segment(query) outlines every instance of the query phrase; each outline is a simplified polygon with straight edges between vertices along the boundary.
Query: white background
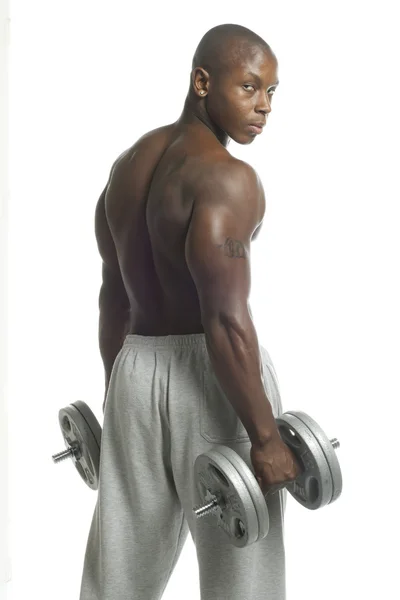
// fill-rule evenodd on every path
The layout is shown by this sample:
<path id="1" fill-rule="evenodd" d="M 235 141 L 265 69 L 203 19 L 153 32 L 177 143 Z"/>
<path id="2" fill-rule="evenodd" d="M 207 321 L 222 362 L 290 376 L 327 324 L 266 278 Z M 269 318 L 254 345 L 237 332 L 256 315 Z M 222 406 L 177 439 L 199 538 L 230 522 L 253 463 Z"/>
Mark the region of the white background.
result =
<path id="1" fill-rule="evenodd" d="M 53 465 L 51 455 L 64 447 L 58 423 L 58 410 L 79 398 L 86 400 L 102 424 L 103 370 L 98 347 L 98 298 L 102 270 L 94 235 L 94 209 L 115 158 L 144 132 L 179 118 L 188 87 L 192 55 L 202 35 L 214 25 L 230 22 L 245 25 L 264 37 L 278 57 L 280 82 L 266 130 L 249 147 L 230 144 L 229 151 L 257 168 L 266 189 L 267 207 L 264 229 L 253 248 L 251 304 L 261 344 L 268 348 L 277 370 L 284 408 L 304 410 L 317 420 L 330 437 L 339 437 L 344 487 L 340 500 L 318 512 L 306 511 L 289 496 L 286 523 L 287 575 L 288 600 L 332 600 L 338 598 L 396 598 L 398 593 L 399 486 L 398 459 L 400 297 L 399 288 L 399 48 L 395 2 L 341 1 L 279 1 L 248 4 L 229 1 L 192 3 L 73 0 L 14 0 L 11 4 L 9 270 L 8 394 L 12 580 L 8 585 L 9 599 L 78 600 L 85 547 L 96 496 L 80 479 L 72 464 Z M 200 600 L 195 550 L 190 535 L 162 600 Z M 3 481 L 6 464 L 1 465 Z"/>
<path id="2" fill-rule="evenodd" d="M 9 47 L 8 34 L 8 0 L 0 0 L 0 482 L 0 599 L 6 596 L 6 582 L 10 577 L 9 538 L 8 474 L 9 465 L 8 456 L 8 425 L 6 401 L 7 397 L 7 382 L 8 368 L 7 345 L 7 296 L 6 292 L 8 263 L 7 250 L 8 217 L 7 213 L 8 199 L 8 177 L 9 173 L 8 138 L 9 123 L 8 118 L 8 71 L 9 67 L 8 54 Z"/>

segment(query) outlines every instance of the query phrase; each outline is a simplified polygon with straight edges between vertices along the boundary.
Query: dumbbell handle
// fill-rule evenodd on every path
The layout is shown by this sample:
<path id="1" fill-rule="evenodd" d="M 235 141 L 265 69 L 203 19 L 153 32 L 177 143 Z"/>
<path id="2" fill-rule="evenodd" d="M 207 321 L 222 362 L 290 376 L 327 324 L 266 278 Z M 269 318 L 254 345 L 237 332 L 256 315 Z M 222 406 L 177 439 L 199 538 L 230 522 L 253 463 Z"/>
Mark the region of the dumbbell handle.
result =
<path id="1" fill-rule="evenodd" d="M 75 453 L 76 455 L 76 448 L 75 448 L 71 446 L 67 449 L 63 451 L 52 456 L 54 463 L 58 463 L 63 461 L 70 457 L 72 458 Z M 334 438 L 330 440 L 330 441 L 332 445 L 335 450 L 340 447 L 340 441 L 335 438 Z"/>
<path id="2" fill-rule="evenodd" d="M 194 508 L 193 511 L 197 517 L 195 518 L 200 518 L 205 516 L 216 510 L 219 506 L 219 502 L 217 498 L 214 498 L 209 502 Z M 335 450 L 340 447 L 340 441 L 336 438 L 332 438 L 330 442 Z"/>
<path id="3" fill-rule="evenodd" d="M 68 458 L 79 458 L 79 444 L 75 443 L 68 448 L 52 456 L 52 458 L 55 464 L 56 464 L 65 460 Z"/>

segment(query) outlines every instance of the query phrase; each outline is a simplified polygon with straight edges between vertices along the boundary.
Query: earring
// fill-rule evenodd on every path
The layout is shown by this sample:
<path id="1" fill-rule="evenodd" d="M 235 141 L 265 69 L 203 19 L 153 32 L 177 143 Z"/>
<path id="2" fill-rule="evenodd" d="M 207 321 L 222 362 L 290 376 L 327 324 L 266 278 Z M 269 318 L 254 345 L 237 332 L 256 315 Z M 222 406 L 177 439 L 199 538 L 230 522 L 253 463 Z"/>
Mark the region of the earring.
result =
<path id="1" fill-rule="evenodd" d="M 202 89 L 200 92 L 201 96 L 202 95 L 205 93 Z"/>

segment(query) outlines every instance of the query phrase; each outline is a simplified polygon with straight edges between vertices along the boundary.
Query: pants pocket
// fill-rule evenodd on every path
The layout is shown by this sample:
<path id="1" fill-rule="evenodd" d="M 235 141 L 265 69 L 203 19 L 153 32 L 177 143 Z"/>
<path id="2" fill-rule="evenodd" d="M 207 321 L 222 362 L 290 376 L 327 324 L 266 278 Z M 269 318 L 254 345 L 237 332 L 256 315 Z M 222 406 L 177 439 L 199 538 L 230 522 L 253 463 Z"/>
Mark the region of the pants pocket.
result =
<path id="1" fill-rule="evenodd" d="M 200 412 L 200 432 L 202 437 L 212 443 L 226 443 L 249 442 L 249 437 L 248 433 L 230 402 L 225 395 L 212 369 L 210 368 L 203 371 L 202 392 Z M 267 398 L 271 405 L 273 414 L 275 418 L 283 413 L 278 379 L 270 355 L 262 345 L 260 349 L 263 372 L 263 382 Z"/>
<path id="2" fill-rule="evenodd" d="M 268 352 L 261 346 L 260 350 L 261 354 L 263 370 L 264 386 L 268 399 L 270 402 L 274 416 L 277 417 L 283 413 L 282 401 L 281 398 L 278 378 L 271 358 Z"/>
<path id="3" fill-rule="evenodd" d="M 203 379 L 200 418 L 200 433 L 203 438 L 212 443 L 220 444 L 236 442 L 249 442 L 249 437 L 247 431 L 243 425 L 236 412 L 221 388 L 217 379 L 213 371 L 210 369 L 203 371 Z"/>

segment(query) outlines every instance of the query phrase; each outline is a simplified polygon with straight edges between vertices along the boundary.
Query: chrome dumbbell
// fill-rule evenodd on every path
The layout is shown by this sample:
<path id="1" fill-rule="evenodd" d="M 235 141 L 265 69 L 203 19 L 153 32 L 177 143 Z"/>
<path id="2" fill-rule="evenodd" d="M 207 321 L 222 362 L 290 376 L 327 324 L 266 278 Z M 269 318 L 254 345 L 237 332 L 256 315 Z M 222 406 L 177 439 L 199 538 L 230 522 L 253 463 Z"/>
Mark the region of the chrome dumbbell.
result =
<path id="1" fill-rule="evenodd" d="M 82 401 L 79 400 L 59 411 L 59 422 L 66 446 L 66 450 L 52 456 L 54 462 L 58 463 L 69 458 L 72 459 L 81 477 L 90 488 L 94 490 L 98 490 L 99 477 L 100 453 L 102 429 L 91 409 Z"/>
<path id="2" fill-rule="evenodd" d="M 203 503 L 193 509 L 197 519 L 212 513 L 216 513 L 218 526 L 223 530 L 232 544 L 238 547 L 248 546 L 268 535 L 269 519 L 267 501 L 255 477 L 250 458 L 248 464 L 235 452 L 227 446 L 215 446 L 208 451 L 198 456 L 195 462 L 195 482 Z M 303 469 L 298 478 L 285 487 L 295 499 L 308 509 L 315 510 L 333 502 L 340 496 L 342 489 L 342 479 L 340 467 L 336 454 L 339 443 L 337 439 L 330 440 L 316 422 L 303 412 L 290 410 L 276 419 L 281 437 L 294 453 Z"/>

